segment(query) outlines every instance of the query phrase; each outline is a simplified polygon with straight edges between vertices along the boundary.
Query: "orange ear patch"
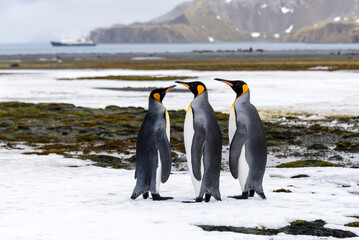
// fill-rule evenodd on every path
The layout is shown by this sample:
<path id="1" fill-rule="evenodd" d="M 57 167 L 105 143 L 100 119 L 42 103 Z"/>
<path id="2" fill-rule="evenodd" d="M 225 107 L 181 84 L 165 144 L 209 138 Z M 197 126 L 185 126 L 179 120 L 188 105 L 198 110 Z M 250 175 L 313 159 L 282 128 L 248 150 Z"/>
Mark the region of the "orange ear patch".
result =
<path id="1" fill-rule="evenodd" d="M 244 84 L 242 88 L 243 88 L 243 92 L 242 95 L 246 93 L 247 92 L 249 88 L 248 89 L 248 85 Z"/>
<path id="2" fill-rule="evenodd" d="M 205 89 L 204 86 L 200 85 L 197 86 L 198 95 L 197 96 L 201 94 L 201 92 L 202 94 Z"/>
<path id="3" fill-rule="evenodd" d="M 153 96 L 157 101 L 161 102 L 160 98 L 160 94 L 159 93 L 155 93 Z"/>

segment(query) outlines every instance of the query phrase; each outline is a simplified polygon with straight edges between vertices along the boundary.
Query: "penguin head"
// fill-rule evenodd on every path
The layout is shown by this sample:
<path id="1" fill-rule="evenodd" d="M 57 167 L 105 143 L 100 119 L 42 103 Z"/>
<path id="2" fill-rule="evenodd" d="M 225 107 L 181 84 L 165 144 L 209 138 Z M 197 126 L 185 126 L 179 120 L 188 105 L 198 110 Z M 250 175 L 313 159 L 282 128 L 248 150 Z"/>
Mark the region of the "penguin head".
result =
<path id="1" fill-rule="evenodd" d="M 166 88 L 159 88 L 152 90 L 149 96 L 150 100 L 152 98 L 156 100 L 161 103 L 162 103 L 162 101 L 166 94 L 177 85 L 172 85 Z"/>
<path id="2" fill-rule="evenodd" d="M 239 80 L 228 80 L 217 78 L 213 79 L 219 81 L 220 81 L 228 85 L 236 92 L 237 96 L 237 98 L 243 95 L 247 92 L 249 91 L 248 85 L 243 81 Z"/>
<path id="3" fill-rule="evenodd" d="M 199 81 L 189 82 L 175 81 L 175 83 L 178 83 L 183 85 L 189 89 L 194 95 L 196 97 L 198 96 L 207 90 L 206 86 L 201 82 Z"/>

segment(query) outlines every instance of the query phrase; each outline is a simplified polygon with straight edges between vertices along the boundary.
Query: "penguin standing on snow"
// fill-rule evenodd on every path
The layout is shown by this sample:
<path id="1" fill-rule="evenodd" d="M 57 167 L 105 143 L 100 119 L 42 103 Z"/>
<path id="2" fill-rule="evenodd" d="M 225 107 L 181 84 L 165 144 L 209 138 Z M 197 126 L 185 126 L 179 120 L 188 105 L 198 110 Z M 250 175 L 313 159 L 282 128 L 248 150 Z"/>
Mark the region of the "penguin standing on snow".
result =
<path id="1" fill-rule="evenodd" d="M 248 199 L 248 194 L 251 198 L 255 192 L 261 196 L 264 200 L 266 198 L 264 193 L 262 184 L 267 160 L 267 152 L 266 137 L 263 125 L 256 108 L 250 102 L 250 92 L 246 83 L 242 81 L 231 81 L 217 78 L 214 80 L 217 80 L 227 84 L 236 92 L 237 96 L 231 108 L 229 120 L 229 136 L 230 146 L 229 161 L 231 174 L 234 178 L 239 180 L 242 190 L 242 195 L 232 196 L 232 198 L 241 199 Z"/>
<path id="2" fill-rule="evenodd" d="M 148 198 L 148 192 L 151 192 L 153 200 L 161 200 L 174 199 L 171 197 L 162 197 L 159 195 L 160 183 L 165 183 L 168 179 L 170 174 L 172 162 L 170 144 L 170 122 L 168 113 L 165 107 L 163 106 L 162 101 L 168 91 L 175 87 L 175 84 L 167 88 L 160 88 L 152 91 L 149 96 L 149 106 L 148 111 L 142 124 L 137 138 L 136 149 L 136 168 L 135 177 L 137 180 L 136 185 L 132 194 L 131 199 L 135 199 L 142 194 L 144 199 Z"/>
<path id="3" fill-rule="evenodd" d="M 206 87 L 203 83 L 198 81 L 192 82 L 185 82 L 177 81 L 175 82 L 186 86 L 194 94 L 194 98 L 188 108 L 185 119 L 184 128 L 184 141 L 188 165 L 195 190 L 196 196 L 196 202 L 201 202 L 205 193 L 205 201 L 208 202 L 212 196 L 217 200 L 221 200 L 219 188 L 219 181 L 221 165 L 222 143 L 222 135 L 213 109 L 208 101 L 208 95 Z"/>

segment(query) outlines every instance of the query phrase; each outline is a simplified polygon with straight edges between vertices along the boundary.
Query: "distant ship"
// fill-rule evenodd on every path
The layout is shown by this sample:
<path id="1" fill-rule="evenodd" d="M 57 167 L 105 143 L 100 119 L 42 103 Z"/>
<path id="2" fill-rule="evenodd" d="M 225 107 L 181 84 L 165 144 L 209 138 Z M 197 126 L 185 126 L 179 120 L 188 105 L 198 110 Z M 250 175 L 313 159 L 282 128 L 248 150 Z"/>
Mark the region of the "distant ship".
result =
<path id="1" fill-rule="evenodd" d="M 92 41 L 84 38 L 80 38 L 74 39 L 66 38 L 68 39 L 62 39 L 59 41 L 51 41 L 51 45 L 55 47 L 62 46 L 96 46 L 96 44 Z"/>

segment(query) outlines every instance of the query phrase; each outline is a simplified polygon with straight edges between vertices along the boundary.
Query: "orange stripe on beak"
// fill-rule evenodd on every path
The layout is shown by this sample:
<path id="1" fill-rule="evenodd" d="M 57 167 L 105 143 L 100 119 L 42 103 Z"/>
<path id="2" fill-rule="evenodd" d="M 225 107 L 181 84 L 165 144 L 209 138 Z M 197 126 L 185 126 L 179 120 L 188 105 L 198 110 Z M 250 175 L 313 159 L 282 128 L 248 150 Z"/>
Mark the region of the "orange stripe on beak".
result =
<path id="1" fill-rule="evenodd" d="M 188 88 L 190 88 L 189 85 L 188 85 L 184 83 L 179 83 Z"/>
<path id="2" fill-rule="evenodd" d="M 233 86 L 233 84 L 229 82 L 225 81 L 221 81 L 224 83 L 225 83 L 230 86 Z"/>
<path id="3" fill-rule="evenodd" d="M 166 94 L 172 89 L 174 88 L 168 88 L 165 93 Z"/>

